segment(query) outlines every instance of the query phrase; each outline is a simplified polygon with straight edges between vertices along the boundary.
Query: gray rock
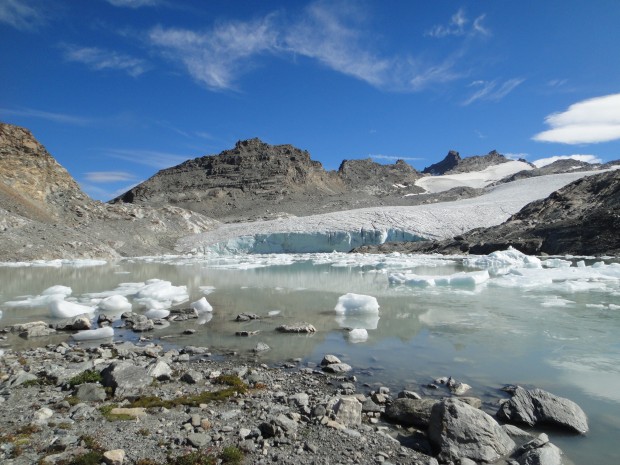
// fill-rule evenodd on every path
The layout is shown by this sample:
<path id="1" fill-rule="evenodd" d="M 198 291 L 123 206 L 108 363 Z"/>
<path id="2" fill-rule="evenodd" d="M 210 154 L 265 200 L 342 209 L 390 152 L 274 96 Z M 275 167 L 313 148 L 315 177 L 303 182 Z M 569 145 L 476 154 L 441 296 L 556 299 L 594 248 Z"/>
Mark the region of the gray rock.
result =
<path id="1" fill-rule="evenodd" d="M 51 335 L 49 334 L 54 334 L 56 330 L 48 327 L 48 324 L 42 321 L 36 321 L 27 323 L 14 325 L 11 329 L 12 332 L 18 333 L 20 337 L 27 339 L 38 337 L 43 337 Z"/>
<path id="2" fill-rule="evenodd" d="M 562 453 L 560 449 L 549 442 L 547 435 L 543 433 L 536 438 L 520 447 L 514 454 L 517 458 L 518 465 L 562 465 Z"/>
<path id="3" fill-rule="evenodd" d="M 422 398 L 420 395 L 415 392 L 406 390 L 402 391 L 398 393 L 398 398 L 421 399 Z"/>
<path id="4" fill-rule="evenodd" d="M 210 435 L 203 433 L 190 433 L 187 437 L 187 443 L 193 447 L 197 448 L 201 448 L 206 446 L 212 442 L 212 438 Z"/>
<path id="5" fill-rule="evenodd" d="M 259 319 L 261 318 L 258 315 L 249 313 L 242 313 L 238 315 L 237 316 L 235 320 L 239 322 L 254 320 Z"/>
<path id="6" fill-rule="evenodd" d="M 365 413 L 378 413 L 382 411 L 383 409 L 382 407 L 371 400 L 369 399 L 368 399 L 362 403 L 362 412 Z"/>
<path id="7" fill-rule="evenodd" d="M 334 363 L 325 366 L 322 368 L 325 372 L 337 374 L 340 373 L 344 373 L 352 370 L 351 366 L 345 363 Z"/>
<path id="8" fill-rule="evenodd" d="M 19 370 L 15 375 L 11 376 L 5 384 L 6 387 L 13 387 L 21 385 L 29 381 L 33 381 L 38 379 L 36 375 L 27 372 L 23 370 Z"/>
<path id="9" fill-rule="evenodd" d="M 106 399 L 106 393 L 104 388 L 100 384 L 92 383 L 85 383 L 78 386 L 75 395 L 79 400 L 84 401 L 102 401 Z"/>
<path id="10" fill-rule="evenodd" d="M 341 363 L 341 360 L 337 357 L 334 355 L 328 354 L 323 357 L 323 358 L 320 364 L 321 366 L 325 366 L 327 365 Z"/>
<path id="11" fill-rule="evenodd" d="M 148 374 L 159 381 L 170 380 L 172 375 L 172 369 L 167 363 L 162 360 L 156 360 L 155 362 L 148 366 L 147 371 Z"/>
<path id="12" fill-rule="evenodd" d="M 512 452 L 515 448 L 515 444 L 494 419 L 484 412 L 456 399 L 446 399 L 436 404 L 432 409 L 428 430 L 428 436 L 432 446 L 438 454 L 438 461 L 443 462 L 456 461 L 464 457 L 479 462 L 494 462 Z"/>
<path id="13" fill-rule="evenodd" d="M 285 435 L 294 435 L 297 430 L 297 423 L 292 419 L 280 413 L 273 421 L 274 424 L 283 431 Z"/>
<path id="14" fill-rule="evenodd" d="M 312 333 L 316 332 L 316 328 L 312 325 L 308 323 L 304 322 L 300 322 L 291 324 L 290 325 L 286 324 L 281 325 L 276 328 L 276 331 L 286 333 Z"/>
<path id="15" fill-rule="evenodd" d="M 195 370 L 191 369 L 190 369 L 183 374 L 180 379 L 185 382 L 189 384 L 195 384 L 203 380 L 203 375 L 199 372 Z"/>
<path id="16" fill-rule="evenodd" d="M 260 342 L 254 347 L 253 351 L 255 352 L 255 353 L 267 351 L 271 349 L 266 343 Z"/>
<path id="17" fill-rule="evenodd" d="M 395 400 L 385 408 L 385 416 L 392 421 L 405 426 L 413 426 L 421 428 L 427 428 L 431 417 L 432 407 L 440 401 L 433 399 L 420 399 L 400 398 Z"/>
<path id="18" fill-rule="evenodd" d="M 114 390 L 115 397 L 125 397 L 138 395 L 141 390 L 152 383 L 153 377 L 148 374 L 146 369 L 125 361 L 119 361 L 113 363 L 101 372 L 103 379 L 103 386 L 110 387 Z"/>
<path id="19" fill-rule="evenodd" d="M 309 398 L 308 394 L 304 393 L 297 393 L 290 396 L 289 395 L 288 401 L 289 405 L 293 404 L 292 405 L 299 408 L 304 407 L 309 405 Z"/>
<path id="20" fill-rule="evenodd" d="M 362 417 L 362 404 L 358 401 L 356 397 L 350 396 L 343 396 L 338 401 L 334 407 L 334 411 L 337 421 L 347 426 L 361 425 Z"/>
<path id="21" fill-rule="evenodd" d="M 567 399 L 559 397 L 540 389 L 527 390 L 518 386 L 514 390 L 511 399 L 501 405 L 497 413 L 498 418 L 507 422 L 524 423 L 530 426 L 545 424 L 563 427 L 584 434 L 588 431 L 587 417 L 581 408 L 575 403 Z"/>
<path id="22" fill-rule="evenodd" d="M 74 317 L 62 320 L 54 324 L 53 327 L 57 330 L 86 330 L 91 329 L 92 325 L 91 320 L 89 314 L 82 314 Z"/>

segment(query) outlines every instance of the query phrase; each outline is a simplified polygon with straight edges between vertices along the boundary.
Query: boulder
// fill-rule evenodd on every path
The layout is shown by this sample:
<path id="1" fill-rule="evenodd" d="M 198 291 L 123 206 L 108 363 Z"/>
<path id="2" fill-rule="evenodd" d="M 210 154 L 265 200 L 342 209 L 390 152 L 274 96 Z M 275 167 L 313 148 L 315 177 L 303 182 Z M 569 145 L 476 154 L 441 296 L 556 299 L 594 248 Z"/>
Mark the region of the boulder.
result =
<path id="1" fill-rule="evenodd" d="M 355 396 L 343 396 L 338 401 L 334 407 L 334 412 L 338 421 L 346 426 L 353 426 L 361 424 L 362 416 L 362 405 Z"/>
<path id="2" fill-rule="evenodd" d="M 527 390 L 517 385 L 511 392 L 513 397 L 501 405 L 497 413 L 499 419 L 507 422 L 522 423 L 532 426 L 540 424 L 545 424 L 565 428 L 584 435 L 589 429 L 586 415 L 578 405 L 569 399 L 559 397 L 540 389 Z"/>
<path id="3" fill-rule="evenodd" d="M 81 401 L 102 401 L 106 399 L 106 393 L 104 388 L 100 384 L 94 383 L 85 383 L 78 386 L 76 392 L 75 396 Z"/>
<path id="4" fill-rule="evenodd" d="M 57 330 L 87 330 L 91 329 L 92 325 L 91 320 L 89 314 L 81 314 L 83 315 L 78 315 L 71 318 L 68 318 L 54 324 L 53 327 Z"/>
<path id="5" fill-rule="evenodd" d="M 113 363 L 102 371 L 103 381 L 103 386 L 110 387 L 114 390 L 115 397 L 126 397 L 138 395 L 142 389 L 151 384 L 153 380 L 152 376 L 148 374 L 147 370 L 144 368 L 125 361 L 119 361 Z"/>
<path id="6" fill-rule="evenodd" d="M 345 363 L 334 363 L 325 366 L 322 368 L 325 372 L 337 374 L 340 373 L 344 373 L 352 370 L 351 366 Z"/>
<path id="7" fill-rule="evenodd" d="M 385 416 L 392 421 L 405 426 L 414 426 L 420 428 L 427 428 L 431 417 L 432 407 L 440 401 L 433 399 L 422 399 L 400 398 L 395 400 L 385 408 Z"/>
<path id="8" fill-rule="evenodd" d="M 446 399 L 435 404 L 432 409 L 428 430 L 429 441 L 437 454 L 439 462 L 458 462 L 462 458 L 467 458 L 479 462 L 494 462 L 511 453 L 515 447 L 515 443 L 492 417 L 484 412 L 456 399 Z"/>
<path id="9" fill-rule="evenodd" d="M 28 339 L 35 337 L 41 337 L 48 336 L 56 332 L 55 329 L 48 327 L 48 324 L 43 321 L 35 321 L 32 322 L 14 325 L 11 329 L 12 332 L 16 332 L 20 335 L 18 336 Z"/>
<path id="10" fill-rule="evenodd" d="M 159 381 L 170 380 L 172 375 L 172 369 L 167 363 L 162 360 L 158 360 L 148 366 L 147 371 L 148 374 Z"/>
<path id="11" fill-rule="evenodd" d="M 562 465 L 562 453 L 560 449 L 554 445 L 550 443 L 547 435 L 543 433 L 536 438 L 519 447 L 514 454 L 519 465 Z"/>

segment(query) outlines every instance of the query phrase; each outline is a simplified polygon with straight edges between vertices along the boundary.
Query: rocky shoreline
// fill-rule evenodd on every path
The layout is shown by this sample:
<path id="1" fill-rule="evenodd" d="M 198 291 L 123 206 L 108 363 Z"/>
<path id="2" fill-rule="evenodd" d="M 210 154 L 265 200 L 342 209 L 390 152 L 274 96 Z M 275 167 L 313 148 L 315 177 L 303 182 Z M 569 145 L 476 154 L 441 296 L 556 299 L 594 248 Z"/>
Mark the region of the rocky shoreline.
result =
<path id="1" fill-rule="evenodd" d="M 245 463 L 250 464 L 284 463 L 419 464 L 455 463 L 562 464 L 571 463 L 540 429 L 548 427 L 584 434 L 588 429 L 586 416 L 576 404 L 541 390 L 507 386 L 500 403 L 490 404 L 466 395 L 470 387 L 448 377 L 429 381 L 428 389 L 437 395 L 423 397 L 412 391 L 391 392 L 386 386 L 362 384 L 356 379 L 355 370 L 331 354 L 310 364 L 295 359 L 274 367 L 263 364 L 257 355 L 214 355 L 207 348 L 190 346 L 178 348 L 146 341 L 72 345 L 64 342 L 19 351 L 8 349 L 0 356 L 0 461 L 5 464 L 175 464 Z M 536 434 L 522 430 L 536 425 Z"/>

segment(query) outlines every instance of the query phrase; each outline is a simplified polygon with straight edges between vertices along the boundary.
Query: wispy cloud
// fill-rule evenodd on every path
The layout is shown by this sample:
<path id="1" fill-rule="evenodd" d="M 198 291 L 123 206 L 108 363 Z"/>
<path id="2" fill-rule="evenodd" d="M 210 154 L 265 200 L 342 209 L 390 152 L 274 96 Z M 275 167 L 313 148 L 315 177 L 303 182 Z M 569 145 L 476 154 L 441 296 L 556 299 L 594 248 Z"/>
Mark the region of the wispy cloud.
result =
<path id="1" fill-rule="evenodd" d="M 547 165 L 559 160 L 563 160 L 570 159 L 584 162 L 593 164 L 597 164 L 602 163 L 602 159 L 594 155 L 588 154 L 575 154 L 571 155 L 562 155 L 549 157 L 536 160 L 532 162 L 536 167 L 540 168 Z"/>
<path id="2" fill-rule="evenodd" d="M 611 141 L 620 139 L 620 93 L 584 100 L 570 105 L 567 110 L 549 115 L 545 119 L 545 123 L 552 128 L 534 135 L 533 140 L 544 142 L 552 142 L 568 144 L 598 143 Z"/>
<path id="3" fill-rule="evenodd" d="M 212 90 L 233 89 L 239 76 L 246 72 L 252 65 L 250 58 L 255 55 L 272 51 L 276 48 L 276 34 L 273 29 L 272 20 L 274 16 L 270 15 L 261 19 L 248 22 L 231 22 L 224 24 L 219 24 L 212 30 L 200 33 L 184 29 L 166 29 L 160 26 L 153 28 L 149 34 L 149 39 L 152 45 L 159 47 L 170 59 L 181 62 L 192 77 Z"/>
<path id="4" fill-rule="evenodd" d="M 160 5 L 164 3 L 162 0 L 107 0 L 111 5 L 119 7 L 126 7 L 136 9 L 142 7 L 147 6 L 151 7 Z"/>
<path id="5" fill-rule="evenodd" d="M 95 183 L 109 183 L 125 181 L 133 181 L 137 178 L 132 174 L 127 172 L 121 171 L 101 171 L 97 172 L 86 172 L 84 175 L 85 180 Z"/>
<path id="6" fill-rule="evenodd" d="M 497 80 L 489 81 L 485 81 L 481 80 L 472 82 L 470 86 L 478 89 L 468 98 L 461 104 L 466 106 L 478 101 L 499 101 L 511 92 L 518 86 L 523 83 L 525 79 L 519 78 L 514 78 L 505 81 L 502 83 Z"/>
<path id="7" fill-rule="evenodd" d="M 110 190 L 100 185 L 93 184 L 86 182 L 80 181 L 79 184 L 83 191 L 87 193 L 90 197 L 98 200 L 105 201 L 115 198 L 123 194 L 139 184 L 141 181 L 136 182 L 128 185 L 125 185 L 119 188 Z"/>
<path id="8" fill-rule="evenodd" d="M 109 69 L 123 71 L 134 77 L 141 75 L 146 71 L 148 65 L 144 60 L 132 57 L 128 55 L 95 47 L 81 47 L 73 45 L 64 45 L 65 51 L 64 56 L 66 60 L 84 64 L 90 68 L 96 70 L 102 70 Z"/>
<path id="9" fill-rule="evenodd" d="M 166 168 L 177 165 L 189 159 L 190 157 L 181 155 L 163 152 L 137 149 L 109 149 L 101 152 L 103 155 L 133 163 L 144 165 L 160 169 Z"/>
<path id="10" fill-rule="evenodd" d="M 19 30 L 28 31 L 34 30 L 41 25 L 45 23 L 45 17 L 39 8 L 35 7 L 31 1 L 27 0 L 2 0 L 0 3 L 0 22 L 5 23 Z"/>
<path id="11" fill-rule="evenodd" d="M 503 155 L 507 158 L 513 160 L 525 159 L 530 155 L 527 153 L 512 153 L 508 152 L 510 153 L 504 153 Z"/>
<path id="12" fill-rule="evenodd" d="M 84 126 L 94 123 L 93 119 L 80 116 L 64 114 L 65 113 L 58 113 L 28 108 L 16 109 L 0 108 L 0 114 L 8 116 L 17 116 L 29 118 L 35 118 L 44 119 L 52 122 Z"/>
<path id="13" fill-rule="evenodd" d="M 307 6 L 299 16 L 289 21 L 282 13 L 273 13 L 264 17 L 244 22 L 240 21 L 221 22 L 209 29 L 201 31 L 157 26 L 150 30 L 148 37 L 149 44 L 173 62 L 180 63 L 192 78 L 214 91 L 236 90 L 239 78 L 257 65 L 257 57 L 268 55 L 293 60 L 300 56 L 314 60 L 327 68 L 365 82 L 379 89 L 398 92 L 417 92 L 433 84 L 451 81 L 463 76 L 454 70 L 457 60 L 453 57 L 432 63 L 417 60 L 408 55 L 385 56 L 376 50 L 373 32 L 366 27 L 363 13 L 356 3 L 342 1 L 334 3 L 319 0 Z"/>
<path id="14" fill-rule="evenodd" d="M 374 154 L 369 154 L 369 155 L 372 159 L 393 160 L 397 160 L 414 161 L 423 160 L 424 158 L 413 157 L 399 156 L 394 155 Z"/>
<path id="15" fill-rule="evenodd" d="M 446 25 L 436 25 L 426 32 L 425 35 L 430 37 L 441 38 L 452 36 L 477 35 L 489 35 L 490 31 L 483 24 L 486 15 L 481 15 L 477 17 L 471 22 L 465 13 L 465 9 L 461 8 L 450 18 L 450 22 Z"/>

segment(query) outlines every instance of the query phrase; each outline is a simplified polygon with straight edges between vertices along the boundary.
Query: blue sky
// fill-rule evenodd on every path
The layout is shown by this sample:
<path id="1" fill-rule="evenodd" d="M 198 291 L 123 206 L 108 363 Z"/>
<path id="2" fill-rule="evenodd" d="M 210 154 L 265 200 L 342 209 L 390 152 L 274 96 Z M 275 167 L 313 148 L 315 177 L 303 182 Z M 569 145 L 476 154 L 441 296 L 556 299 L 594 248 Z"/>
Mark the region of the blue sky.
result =
<path id="1" fill-rule="evenodd" d="M 28 127 L 92 197 L 107 200 L 162 169 L 192 158 L 231 148 L 237 140 L 258 137 L 271 144 L 288 143 L 307 150 L 328 169 L 336 169 L 342 159 L 370 158 L 386 164 L 402 157 L 419 170 L 443 158 L 451 148 L 466 156 L 484 154 L 493 150 L 532 161 L 555 156 L 581 155 L 604 161 L 620 158 L 620 2 L 616 0 L 527 0 L 513 1 L 395 0 L 391 1 L 121 0 L 0 0 L 0 121 Z"/>

